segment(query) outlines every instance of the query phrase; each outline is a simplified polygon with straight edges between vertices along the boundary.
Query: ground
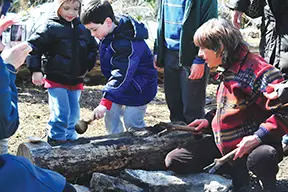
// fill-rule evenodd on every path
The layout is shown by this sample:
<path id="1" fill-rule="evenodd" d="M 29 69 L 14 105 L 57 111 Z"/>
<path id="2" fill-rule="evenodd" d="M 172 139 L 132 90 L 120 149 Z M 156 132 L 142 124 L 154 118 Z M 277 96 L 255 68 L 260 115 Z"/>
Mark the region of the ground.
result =
<path id="1" fill-rule="evenodd" d="M 13 154 L 17 154 L 17 148 L 20 143 L 28 141 L 27 137 L 32 136 L 36 136 L 46 140 L 47 137 L 46 132 L 46 124 L 49 117 L 48 96 L 45 88 L 33 86 L 30 78 L 26 76 L 25 78 L 17 78 L 17 84 L 19 95 L 19 104 L 20 126 L 16 133 L 9 139 L 9 152 Z M 148 105 L 146 117 L 145 118 L 147 125 L 153 125 L 162 121 L 169 122 L 169 112 L 165 100 L 162 83 L 158 88 L 158 92 L 156 98 Z M 102 95 L 101 90 L 104 85 L 96 85 L 92 86 L 86 86 L 82 94 L 80 102 L 81 110 L 81 119 L 87 119 L 91 116 L 92 110 L 96 107 L 100 100 Z M 281 162 L 279 172 L 277 176 L 279 185 L 279 191 L 288 191 L 288 157 Z M 87 137 L 101 135 L 105 135 L 106 133 L 103 119 L 93 122 L 86 133 L 80 136 Z M 207 88 L 207 95 L 212 98 L 218 85 L 209 84 Z"/>

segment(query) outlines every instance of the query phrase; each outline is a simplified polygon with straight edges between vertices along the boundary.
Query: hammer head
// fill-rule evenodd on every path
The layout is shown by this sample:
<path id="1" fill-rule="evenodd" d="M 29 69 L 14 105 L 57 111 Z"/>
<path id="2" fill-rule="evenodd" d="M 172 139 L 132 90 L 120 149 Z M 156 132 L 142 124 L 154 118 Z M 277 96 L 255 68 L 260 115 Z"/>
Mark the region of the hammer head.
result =
<path id="1" fill-rule="evenodd" d="M 78 134 L 82 134 L 85 133 L 88 128 L 88 126 L 89 122 L 83 120 L 79 120 L 77 124 L 75 125 L 75 129 Z"/>

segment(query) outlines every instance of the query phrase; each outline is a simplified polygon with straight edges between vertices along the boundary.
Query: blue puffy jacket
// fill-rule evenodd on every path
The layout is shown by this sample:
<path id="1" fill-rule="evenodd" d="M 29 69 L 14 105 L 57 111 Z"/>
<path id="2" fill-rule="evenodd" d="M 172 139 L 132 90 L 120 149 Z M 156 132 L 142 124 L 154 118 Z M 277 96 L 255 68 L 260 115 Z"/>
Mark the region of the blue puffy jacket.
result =
<path id="1" fill-rule="evenodd" d="M 153 65 L 153 56 L 149 48 L 144 40 L 148 38 L 148 32 L 143 23 L 140 23 L 128 16 L 122 16 L 116 28 L 107 36 L 101 41 L 100 48 L 100 60 L 102 72 L 108 81 L 103 90 L 105 98 L 118 104 L 130 106 L 140 106 L 149 103 L 155 96 L 157 92 L 157 71 Z"/>
<path id="2" fill-rule="evenodd" d="M 7 154 L 3 155 L 0 155 L 0 181 L 1 191 L 6 192 L 62 192 L 64 188 L 66 183 L 66 179 L 61 175 L 56 172 L 50 170 L 44 169 L 38 167 L 33 165 L 29 160 L 23 157 L 18 156 L 14 156 Z"/>
<path id="3" fill-rule="evenodd" d="M 11 71 L 15 71 L 15 69 L 13 65 L 7 64 L 4 63 L 1 57 L 0 58 L 0 109 L 1 107 L 0 114 L 0 139 L 8 138 L 9 137 L 13 135 L 17 129 L 19 124 L 18 107 L 17 102 L 18 104 L 17 91 L 15 84 L 16 75 L 12 73 L 10 73 L 7 69 Z"/>

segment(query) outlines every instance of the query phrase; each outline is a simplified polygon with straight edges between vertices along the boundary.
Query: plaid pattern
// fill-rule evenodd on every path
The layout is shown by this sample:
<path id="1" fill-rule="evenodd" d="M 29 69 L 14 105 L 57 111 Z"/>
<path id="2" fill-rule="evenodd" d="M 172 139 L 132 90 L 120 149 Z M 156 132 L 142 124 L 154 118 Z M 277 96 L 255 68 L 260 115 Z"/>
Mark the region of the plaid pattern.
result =
<path id="1" fill-rule="evenodd" d="M 214 133 L 215 141 L 220 151 L 225 154 L 234 149 L 244 136 L 255 134 L 261 139 L 271 131 L 279 128 L 280 132 L 285 133 L 280 128 L 286 129 L 285 124 L 281 117 L 274 111 L 270 111 L 264 107 L 266 102 L 270 102 L 261 94 L 266 90 L 267 85 L 271 83 L 277 83 L 283 81 L 282 74 L 275 68 L 272 65 L 268 64 L 259 56 L 246 51 L 241 51 L 241 60 L 235 63 L 227 70 L 223 74 L 223 80 L 219 86 L 217 93 L 217 109 L 211 125 Z"/>

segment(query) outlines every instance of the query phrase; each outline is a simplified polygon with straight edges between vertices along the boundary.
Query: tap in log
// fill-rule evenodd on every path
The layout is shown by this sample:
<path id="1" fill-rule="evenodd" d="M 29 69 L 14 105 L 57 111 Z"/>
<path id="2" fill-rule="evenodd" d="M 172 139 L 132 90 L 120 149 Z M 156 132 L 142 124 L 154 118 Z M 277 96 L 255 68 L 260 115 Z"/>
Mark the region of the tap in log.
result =
<path id="1" fill-rule="evenodd" d="M 42 141 L 38 143 L 23 143 L 19 145 L 17 155 L 23 156 L 28 158 L 36 165 L 40 167 L 45 168 L 59 172 L 66 177 L 68 181 L 73 182 L 79 177 L 90 177 L 95 172 L 100 172 L 107 173 L 122 170 L 126 168 L 134 169 L 155 170 L 164 170 L 165 168 L 164 161 L 166 154 L 181 144 L 192 144 L 196 141 L 194 135 L 188 132 L 178 131 L 174 131 L 166 134 L 160 137 L 147 129 L 143 129 L 143 131 L 126 132 L 118 134 L 103 136 L 88 138 L 83 138 L 78 141 L 70 142 L 57 146 L 50 146 L 47 142 Z"/>

